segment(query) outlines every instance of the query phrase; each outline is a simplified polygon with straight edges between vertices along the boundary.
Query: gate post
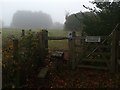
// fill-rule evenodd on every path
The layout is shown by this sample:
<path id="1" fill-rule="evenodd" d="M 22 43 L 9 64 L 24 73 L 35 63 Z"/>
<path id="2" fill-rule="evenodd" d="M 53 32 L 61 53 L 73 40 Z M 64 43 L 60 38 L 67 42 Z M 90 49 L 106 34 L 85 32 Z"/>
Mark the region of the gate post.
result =
<path id="1" fill-rule="evenodd" d="M 39 32 L 39 37 L 40 49 L 41 59 L 43 62 L 43 60 L 45 56 L 45 43 L 44 36 L 44 32 L 42 31 L 43 32 Z"/>
<path id="2" fill-rule="evenodd" d="M 111 66 L 110 71 L 111 73 L 115 73 L 116 72 L 117 64 L 117 33 L 116 29 L 113 33 L 112 39 L 112 43 L 111 54 L 111 61 L 110 62 Z"/>
<path id="3" fill-rule="evenodd" d="M 46 30 L 42 30 L 45 41 L 45 48 L 48 48 L 48 31 Z"/>
<path id="4" fill-rule="evenodd" d="M 48 52 L 48 31 L 43 29 L 42 31 L 43 35 L 43 40 L 45 47 L 45 54 L 49 53 Z"/>
<path id="5" fill-rule="evenodd" d="M 69 57 L 70 63 L 69 63 L 71 68 L 72 68 L 73 71 L 75 68 L 75 38 L 76 34 L 77 33 L 73 32 L 69 34 L 71 34 L 71 36 L 72 37 L 68 38 L 69 50 Z"/>

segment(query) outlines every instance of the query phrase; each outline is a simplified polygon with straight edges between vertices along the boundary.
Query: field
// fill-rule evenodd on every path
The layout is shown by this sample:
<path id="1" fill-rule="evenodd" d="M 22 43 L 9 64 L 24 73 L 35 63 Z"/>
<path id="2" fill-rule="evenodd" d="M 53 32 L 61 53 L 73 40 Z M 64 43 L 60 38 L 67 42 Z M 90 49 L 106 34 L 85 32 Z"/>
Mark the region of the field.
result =
<path id="1" fill-rule="evenodd" d="M 64 50 L 68 49 L 67 40 L 56 40 L 58 41 L 54 40 L 50 40 L 48 41 L 49 45 L 49 49 L 55 50 L 54 49 L 56 50 L 57 49 L 66 49 Z M 4 28 L 2 29 L 2 33 L 3 43 L 4 43 L 8 36 L 14 35 L 14 36 L 19 38 L 21 35 L 21 30 L 23 29 L 14 29 L 10 28 L 12 29 L 8 28 Z M 68 35 L 68 31 L 60 30 L 48 30 L 48 36 L 67 36 Z M 37 32 L 40 31 L 39 29 L 35 29 L 31 31 Z M 28 31 L 29 30 L 26 30 L 26 34 Z"/>

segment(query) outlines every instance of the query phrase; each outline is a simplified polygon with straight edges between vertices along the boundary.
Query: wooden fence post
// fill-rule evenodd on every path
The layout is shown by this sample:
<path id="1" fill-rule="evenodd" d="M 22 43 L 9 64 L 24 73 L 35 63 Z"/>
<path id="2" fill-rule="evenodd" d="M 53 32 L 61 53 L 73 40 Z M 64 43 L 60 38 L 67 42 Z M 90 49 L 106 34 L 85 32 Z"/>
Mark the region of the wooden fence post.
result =
<path id="1" fill-rule="evenodd" d="M 48 48 L 48 31 L 46 30 L 44 30 L 45 40 L 45 48 Z"/>
<path id="2" fill-rule="evenodd" d="M 112 42 L 111 55 L 111 63 L 110 61 L 111 67 L 111 71 L 110 69 L 111 73 L 115 73 L 116 72 L 117 60 L 117 31 L 114 31 L 113 34 L 112 38 Z"/>
<path id="3" fill-rule="evenodd" d="M 74 32 L 70 33 L 72 34 L 72 38 L 70 38 L 68 39 L 69 49 L 69 53 L 70 61 L 70 65 L 72 68 L 73 71 L 75 68 L 75 63 L 76 65 L 75 60 L 75 39 L 76 33 Z"/>
<path id="4" fill-rule="evenodd" d="M 18 63 L 20 63 L 18 57 L 19 59 L 18 54 L 18 39 L 13 39 L 13 60 Z M 20 73 L 19 69 L 17 69 L 16 82 L 16 86 L 19 87 L 20 85 L 20 75 L 19 77 Z M 15 66 L 18 68 L 19 68 L 19 66 Z"/>
<path id="5" fill-rule="evenodd" d="M 43 37 L 43 39 L 45 46 L 45 51 L 47 55 L 48 51 L 48 31 L 46 30 L 42 30 L 43 34 L 44 39 Z"/>
<path id="6" fill-rule="evenodd" d="M 46 51 L 45 38 L 45 30 L 42 30 L 42 41 L 44 54 L 43 55 L 43 59 L 44 59 L 46 55 Z"/>
<path id="7" fill-rule="evenodd" d="M 26 36 L 25 35 L 25 30 L 23 28 L 21 36 L 22 37 Z"/>
<path id="8" fill-rule="evenodd" d="M 39 32 L 39 37 L 40 49 L 41 59 L 43 60 L 45 56 L 45 43 L 44 36 L 44 32 L 42 31 L 43 32 Z"/>

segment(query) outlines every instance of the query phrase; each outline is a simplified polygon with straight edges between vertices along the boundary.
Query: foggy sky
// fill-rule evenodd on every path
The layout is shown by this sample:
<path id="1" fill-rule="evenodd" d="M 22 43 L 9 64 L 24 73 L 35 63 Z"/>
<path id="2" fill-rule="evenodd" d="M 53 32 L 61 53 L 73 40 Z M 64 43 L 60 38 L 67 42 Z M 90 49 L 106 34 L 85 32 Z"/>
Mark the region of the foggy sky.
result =
<path id="1" fill-rule="evenodd" d="M 82 6 L 84 5 L 88 6 L 92 6 L 93 8 L 93 5 L 88 2 L 92 0 L 3 0 L 1 1 L 0 2 L 0 19 L 2 18 L 3 21 L 5 26 L 9 26 L 12 20 L 13 15 L 16 11 L 21 10 L 30 10 L 35 12 L 40 11 L 41 11 L 48 14 L 52 17 L 53 22 L 59 22 L 63 24 L 65 21 L 65 16 L 66 12 L 69 12 L 70 14 L 79 12 L 80 11 L 88 11 Z"/>

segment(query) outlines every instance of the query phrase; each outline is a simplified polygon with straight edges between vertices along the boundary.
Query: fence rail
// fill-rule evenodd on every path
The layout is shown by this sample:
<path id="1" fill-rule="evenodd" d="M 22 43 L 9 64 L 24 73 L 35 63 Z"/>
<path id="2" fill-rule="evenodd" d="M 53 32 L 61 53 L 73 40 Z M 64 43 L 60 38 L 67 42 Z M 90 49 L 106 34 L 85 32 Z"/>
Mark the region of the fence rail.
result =
<path id="1" fill-rule="evenodd" d="M 51 36 L 47 38 L 49 39 L 47 40 L 64 40 L 69 38 L 67 37 L 59 37 L 55 36 L 57 37 L 52 36 L 54 37 Z"/>

